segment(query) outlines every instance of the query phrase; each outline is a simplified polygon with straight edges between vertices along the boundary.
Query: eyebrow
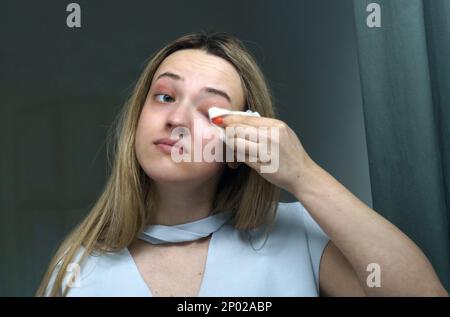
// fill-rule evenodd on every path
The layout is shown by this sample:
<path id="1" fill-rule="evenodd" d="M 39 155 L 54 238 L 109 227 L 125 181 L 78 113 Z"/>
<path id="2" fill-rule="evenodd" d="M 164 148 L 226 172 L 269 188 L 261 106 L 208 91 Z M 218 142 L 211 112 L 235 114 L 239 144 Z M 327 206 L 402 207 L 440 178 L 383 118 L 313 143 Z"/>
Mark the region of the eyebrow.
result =
<path id="1" fill-rule="evenodd" d="M 232 105 L 232 101 L 230 97 L 225 91 L 210 87 L 205 87 L 200 90 L 203 92 L 220 96 L 224 98 Z M 156 80 L 157 80 L 163 77 L 167 77 L 175 80 L 184 81 L 184 78 L 177 74 L 170 72 L 164 72 L 158 76 Z"/>
<path id="2" fill-rule="evenodd" d="M 168 77 L 173 79 L 176 80 L 184 81 L 184 78 L 174 73 L 169 72 L 165 72 L 161 74 L 157 77 L 157 80 L 163 77 Z"/>

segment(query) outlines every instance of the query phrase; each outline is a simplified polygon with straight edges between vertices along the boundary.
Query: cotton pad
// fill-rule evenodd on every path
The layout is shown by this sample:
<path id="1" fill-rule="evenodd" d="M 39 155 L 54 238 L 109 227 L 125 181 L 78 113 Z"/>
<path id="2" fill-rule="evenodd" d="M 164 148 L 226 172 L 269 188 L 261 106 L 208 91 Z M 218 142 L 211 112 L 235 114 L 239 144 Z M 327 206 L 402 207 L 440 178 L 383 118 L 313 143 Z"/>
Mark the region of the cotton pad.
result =
<path id="1" fill-rule="evenodd" d="M 235 111 L 229 110 L 222 108 L 216 107 L 212 107 L 208 110 L 208 114 L 210 119 L 211 120 L 216 117 L 228 115 L 236 115 L 253 116 L 260 117 L 260 115 L 258 112 L 254 112 L 250 110 L 245 111 Z"/>
<path id="2" fill-rule="evenodd" d="M 219 128 L 221 132 L 219 136 L 222 141 L 226 140 L 225 139 L 225 132 L 224 128 L 214 124 L 212 120 L 217 117 L 229 115 L 237 115 L 248 116 L 261 117 L 261 116 L 258 112 L 254 112 L 250 110 L 244 111 L 236 111 L 228 110 L 223 108 L 215 107 L 211 107 L 208 111 L 208 113 L 211 123 L 218 128 Z"/>

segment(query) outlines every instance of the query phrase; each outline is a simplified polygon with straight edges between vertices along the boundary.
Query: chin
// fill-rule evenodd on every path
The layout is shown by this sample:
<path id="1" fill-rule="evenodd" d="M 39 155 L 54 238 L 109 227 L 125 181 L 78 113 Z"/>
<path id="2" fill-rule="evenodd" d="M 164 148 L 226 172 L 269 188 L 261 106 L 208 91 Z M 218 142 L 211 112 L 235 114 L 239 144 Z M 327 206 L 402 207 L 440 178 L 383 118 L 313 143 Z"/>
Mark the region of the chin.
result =
<path id="1" fill-rule="evenodd" d="M 146 174 L 152 179 L 157 182 L 181 182 L 198 181 L 203 179 L 206 180 L 210 178 L 220 174 L 221 169 L 216 166 L 212 166 L 209 164 L 205 164 L 179 163 L 168 162 L 169 164 L 158 163 L 154 163 L 149 167 L 145 169 Z"/>

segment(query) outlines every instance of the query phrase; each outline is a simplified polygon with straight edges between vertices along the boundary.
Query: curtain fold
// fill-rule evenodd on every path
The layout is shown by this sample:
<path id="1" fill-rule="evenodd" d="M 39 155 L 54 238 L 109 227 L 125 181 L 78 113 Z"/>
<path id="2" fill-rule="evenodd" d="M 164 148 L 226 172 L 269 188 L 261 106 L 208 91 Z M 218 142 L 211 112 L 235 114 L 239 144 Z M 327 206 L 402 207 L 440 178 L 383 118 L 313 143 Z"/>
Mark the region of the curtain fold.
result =
<path id="1" fill-rule="evenodd" d="M 373 201 L 373 208 L 400 228 L 421 248 L 431 261 L 445 287 L 450 291 L 450 238 L 449 234 L 450 204 L 450 0 L 353 0 L 359 62 Z M 370 3 L 380 4 L 381 27 L 368 27 L 367 18 L 371 13 L 366 10 Z"/>

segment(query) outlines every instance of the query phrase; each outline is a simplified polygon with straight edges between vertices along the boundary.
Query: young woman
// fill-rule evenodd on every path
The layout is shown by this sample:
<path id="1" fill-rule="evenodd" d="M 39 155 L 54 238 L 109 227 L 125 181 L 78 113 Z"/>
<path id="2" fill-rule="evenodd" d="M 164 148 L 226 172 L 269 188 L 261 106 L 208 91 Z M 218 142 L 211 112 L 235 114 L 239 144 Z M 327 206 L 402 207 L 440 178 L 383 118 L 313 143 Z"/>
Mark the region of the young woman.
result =
<path id="1" fill-rule="evenodd" d="M 305 296 L 373 295 L 447 295 L 428 260 L 415 244 L 396 227 L 360 201 L 308 156 L 295 133 L 283 122 L 276 119 L 270 93 L 259 67 L 240 41 L 227 34 L 195 34 L 184 36 L 165 46 L 150 59 L 122 113 L 118 127 L 113 168 L 105 189 L 87 217 L 64 241 L 51 262 L 38 291 L 37 296 Z M 230 110 L 259 112 L 260 117 L 230 115 L 214 120 L 215 124 L 224 128 L 239 127 L 276 128 L 279 136 L 268 135 L 271 144 L 277 145 L 278 168 L 272 173 L 261 173 L 262 160 L 228 161 L 174 161 L 172 132 L 179 128 L 191 130 L 212 127 L 207 111 L 213 106 Z M 187 137 L 181 135 L 175 151 L 192 156 L 192 144 L 205 145 L 209 142 L 225 146 L 217 136 L 208 139 L 201 135 L 192 134 Z M 262 134 L 251 140 L 237 134 L 230 141 L 241 141 L 234 154 L 245 153 L 261 146 Z M 278 203 L 280 187 L 291 193 L 299 200 L 293 203 Z"/>

